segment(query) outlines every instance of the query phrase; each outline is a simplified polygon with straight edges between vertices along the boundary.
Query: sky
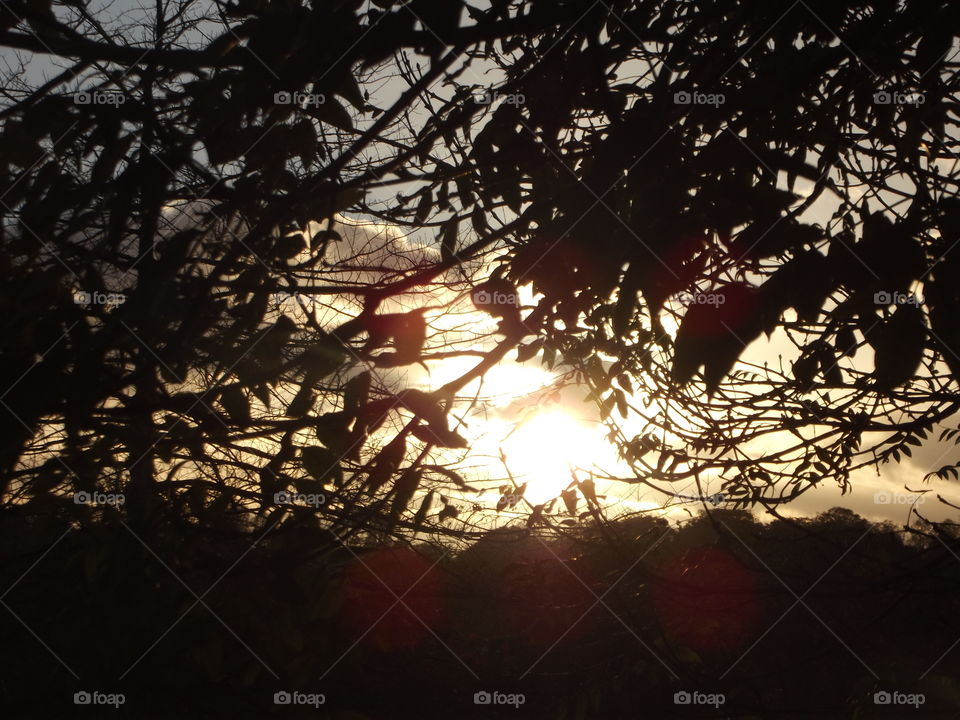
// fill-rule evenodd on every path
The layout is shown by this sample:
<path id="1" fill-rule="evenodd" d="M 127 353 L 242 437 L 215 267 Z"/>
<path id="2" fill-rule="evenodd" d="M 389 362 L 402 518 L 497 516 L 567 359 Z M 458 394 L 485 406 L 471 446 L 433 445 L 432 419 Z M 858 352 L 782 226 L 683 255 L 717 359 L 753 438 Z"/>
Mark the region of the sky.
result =
<path id="1" fill-rule="evenodd" d="M 485 491 L 479 496 L 450 492 L 450 498 L 494 509 L 506 474 L 512 475 L 517 485 L 527 483 L 526 498 L 532 506 L 550 500 L 567 487 L 572 477 L 585 480 L 592 472 L 611 515 L 642 511 L 681 521 L 704 506 L 695 487 L 675 487 L 675 491 L 690 498 L 674 498 L 641 484 L 601 480 L 605 476 L 629 476 L 629 469 L 605 437 L 607 432 L 599 417 L 595 403 L 585 402 L 586 388 L 570 386 L 557 390 L 552 386 L 563 372 L 562 366 L 550 370 L 541 364 L 539 356 L 520 364 L 512 354 L 462 393 L 463 397 L 477 395 L 481 400 L 465 415 L 452 414 L 465 424 L 459 429 L 472 445 L 465 459 L 454 465 Z M 960 505 L 960 496 L 948 481 L 922 482 L 923 476 L 956 458 L 954 445 L 929 442 L 898 464 L 887 464 L 855 472 L 846 496 L 834 485 L 822 484 L 779 510 L 786 516 L 811 516 L 841 505 L 873 521 L 908 522 L 911 507 L 916 507 L 930 521 L 949 518 L 951 509 L 934 499 L 937 493 Z M 409 240 L 398 228 L 342 217 L 336 228 L 343 238 L 329 257 L 330 263 L 348 262 L 357 254 L 373 250 L 372 265 L 398 266 L 429 260 L 439 252 L 431 245 Z M 471 308 L 469 299 L 458 292 L 442 289 L 426 296 L 400 297 L 389 310 L 454 303 L 449 313 L 439 310 L 426 314 L 440 341 L 449 333 L 460 349 L 484 350 L 492 346 L 496 320 Z M 467 356 L 428 362 L 429 372 L 417 365 L 381 372 L 376 377 L 395 391 L 412 387 L 428 391 L 437 389 L 474 365 L 479 358 Z M 742 355 L 742 361 L 761 364 L 797 354 L 782 332 L 760 338 Z M 357 306 L 335 300 L 316 307 L 323 326 L 332 327 L 357 314 Z M 620 424 L 627 437 L 646 431 L 642 418 L 632 415 Z M 715 498 L 720 485 L 704 478 L 704 495 Z M 282 300 L 284 312 L 301 313 L 300 304 L 293 299 Z M 532 305 L 535 299 L 529 287 L 521 287 L 521 305 Z M 501 514 L 500 523 L 524 516 L 522 512 Z M 351 275 L 352 279 L 377 279 L 368 272 Z M 667 332 L 675 331 L 675 323 L 664 317 Z M 457 453 L 447 453 L 443 459 L 457 461 Z M 776 440 L 770 440 L 768 450 L 777 450 Z"/>
<path id="2" fill-rule="evenodd" d="M 518 483 L 528 482 L 528 499 L 533 503 L 543 502 L 568 485 L 572 465 L 578 478 L 583 480 L 592 468 L 597 474 L 622 475 L 627 470 L 605 438 L 593 404 L 583 402 L 584 390 L 570 387 L 556 393 L 551 388 L 559 373 L 542 367 L 537 357 L 523 364 L 513 361 L 513 354 L 490 372 L 476 391 L 484 398 L 464 419 L 463 432 L 473 443 L 470 459 L 463 466 L 482 475 L 485 467 L 494 478 L 512 474 Z M 951 516 L 950 508 L 936 501 L 936 493 L 960 505 L 960 496 L 948 481 L 921 482 L 924 475 L 957 458 L 952 445 L 929 442 L 899 463 L 857 472 L 852 481 L 852 491 L 843 497 L 837 487 L 822 486 L 810 491 L 785 509 L 785 514 L 810 515 L 840 505 L 872 520 L 906 521 L 913 502 L 928 519 L 939 520 Z M 411 263 L 436 254 L 432 233 L 415 233 L 407 238 L 398 229 L 346 218 L 338 229 L 345 240 L 331 250 L 330 263 L 336 263 L 363 248 L 392 259 L 409 258 Z M 429 363 L 429 373 L 415 366 L 396 373 L 386 381 L 431 390 L 456 377 L 477 360 L 474 356 Z M 644 486 L 625 483 L 600 483 L 598 490 L 606 496 L 612 510 L 653 511 L 662 507 L 669 498 Z M 434 328 L 455 334 L 465 326 L 475 333 L 493 330 L 492 319 L 469 308 L 469 300 L 459 302 L 455 313 L 427 315 Z M 776 335 L 769 340 L 761 338 L 749 348 L 743 359 L 761 363 L 794 353 L 785 337 Z M 397 76 L 378 82 L 371 90 L 377 105 L 385 107 L 406 88 Z M 47 57 L 34 57 L 25 69 L 25 80 L 45 79 L 58 71 Z M 356 305 L 333 303 L 316 310 L 326 324 L 357 314 Z M 459 80 L 481 87 L 498 81 L 490 67 L 476 66 Z M 109 16 L 120 18 L 124 13 L 137 12 L 138 3 L 127 0 L 109 4 Z M 666 512 L 671 517 L 683 518 L 688 511 L 696 512 L 701 502 L 676 502 Z M 825 224 L 833 209 L 820 202 L 810 209 L 808 220 Z M 478 499 L 484 506 L 495 503 L 500 494 L 493 488 Z M 645 430 L 637 418 L 625 423 L 625 429 L 638 434 Z M 294 300 L 281 301 L 284 312 L 300 312 Z M 367 199 L 390 202 L 395 189 Z M 15 67 L 14 58 L 6 50 L 1 63 Z M 521 288 L 525 305 L 534 301 L 529 289 Z M 428 303 L 448 302 L 450 297 L 433 297 Z M 931 492 L 920 494 L 907 491 L 907 487 Z M 489 338 L 473 349 L 489 347 Z M 694 489 L 676 488 L 695 496 Z M 707 495 L 716 492 L 707 482 Z M 434 87 L 441 95 L 450 90 Z"/>
<path id="3" fill-rule="evenodd" d="M 604 439 L 605 432 L 592 404 L 583 403 L 583 392 L 572 388 L 562 392 L 559 402 L 540 412 L 549 416 L 546 421 L 533 422 L 529 408 L 542 387 L 547 386 L 557 374 L 543 369 L 536 357 L 522 365 L 512 361 L 512 353 L 491 376 L 487 391 L 499 396 L 497 410 L 482 421 L 491 432 L 477 434 L 478 453 L 497 459 L 501 444 L 508 454 L 508 463 L 540 480 L 534 483 L 545 492 L 549 485 L 562 490 L 563 480 L 550 482 L 542 478 L 557 474 L 558 449 L 578 445 L 568 459 L 575 464 L 587 468 L 594 467 L 603 474 L 623 476 L 628 469 Z M 840 505 L 874 521 L 908 522 L 913 506 L 928 520 L 942 520 L 955 515 L 952 508 L 936 500 L 937 493 L 953 504 L 960 504 L 960 494 L 952 481 L 923 482 L 924 475 L 956 460 L 959 452 L 952 443 L 937 443 L 936 434 L 902 461 L 855 471 L 846 495 L 836 485 L 822 484 L 779 510 L 785 515 L 810 516 Z M 610 501 L 632 511 L 650 511 L 671 503 L 665 514 L 681 519 L 704 505 L 697 500 L 679 501 L 642 485 L 616 483 L 598 485 Z M 797 358 L 797 352 L 782 331 L 768 339 L 762 336 L 747 349 L 740 360 L 760 365 Z M 826 227 L 839 203 L 826 193 L 802 215 L 801 220 Z M 462 83 L 495 84 L 498 74 L 481 67 L 460 77 Z M 461 363 L 450 362 L 432 372 L 438 386 L 460 371 Z M 397 96 L 405 88 L 395 79 L 380 88 L 385 98 Z M 642 433 L 645 427 L 636 418 L 623 424 L 626 436 Z M 813 183 L 800 178 L 793 190 L 803 197 L 811 192 Z M 869 348 L 855 358 L 858 367 L 873 367 Z M 519 419 L 527 417 L 526 425 L 502 442 L 498 441 Z M 433 243 L 432 234 L 412 233 L 413 242 Z M 900 198 L 889 192 L 880 197 L 891 205 L 901 202 Z M 906 182 L 894 183 L 892 190 L 912 190 Z M 698 494 L 694 488 L 676 488 L 680 493 Z M 711 495 L 717 490 L 706 485 L 704 494 Z M 532 303 L 533 298 L 527 290 L 525 302 Z M 575 444 L 572 438 L 579 432 L 580 441 Z M 780 185 L 786 188 L 785 177 L 780 177 Z M 509 462 L 511 448 L 516 459 Z M 566 436 L 561 443 L 554 438 Z M 771 444 L 769 451 L 780 449 Z M 629 75 L 629 67 L 620 74 Z M 664 321 L 669 332 L 671 323 Z"/>

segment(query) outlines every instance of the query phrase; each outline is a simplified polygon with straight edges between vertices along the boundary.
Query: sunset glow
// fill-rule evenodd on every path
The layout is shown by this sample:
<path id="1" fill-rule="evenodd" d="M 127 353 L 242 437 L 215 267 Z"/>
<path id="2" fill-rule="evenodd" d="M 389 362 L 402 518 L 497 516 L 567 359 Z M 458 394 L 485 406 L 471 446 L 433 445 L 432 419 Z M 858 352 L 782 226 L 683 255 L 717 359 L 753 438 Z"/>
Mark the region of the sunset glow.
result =
<path id="1" fill-rule="evenodd" d="M 571 483 L 573 470 L 588 470 L 592 467 L 613 459 L 613 451 L 604 439 L 603 427 L 597 423 L 591 424 L 581 421 L 564 409 L 558 407 L 537 411 L 523 421 L 501 446 L 509 468 L 519 483 L 527 482 L 526 499 L 535 506 L 557 496 Z M 581 471 L 578 478 L 585 476 Z"/>

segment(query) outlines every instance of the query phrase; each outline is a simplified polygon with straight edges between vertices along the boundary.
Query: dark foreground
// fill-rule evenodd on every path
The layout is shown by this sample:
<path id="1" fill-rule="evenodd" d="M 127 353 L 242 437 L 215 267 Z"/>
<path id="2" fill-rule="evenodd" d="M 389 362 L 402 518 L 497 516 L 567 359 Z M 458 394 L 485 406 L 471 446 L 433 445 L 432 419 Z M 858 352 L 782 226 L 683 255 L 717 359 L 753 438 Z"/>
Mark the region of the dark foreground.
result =
<path id="1" fill-rule="evenodd" d="M 553 540 L 524 531 L 496 531 L 460 554 L 429 547 L 346 547 L 330 545 L 323 531 L 300 528 L 248 534 L 184 525 L 137 533 L 116 514 L 105 514 L 96 525 L 72 528 L 51 513 L 42 517 L 9 511 L 0 516 L 3 605 L 0 609 L 0 693 L 4 718 L 333 718 L 344 720 L 411 718 L 641 718 L 960 717 L 960 544 L 947 535 L 901 533 L 838 510 L 802 524 L 756 524 L 741 514 L 716 513 L 673 532 L 662 522 L 643 518 L 586 529 Z"/>

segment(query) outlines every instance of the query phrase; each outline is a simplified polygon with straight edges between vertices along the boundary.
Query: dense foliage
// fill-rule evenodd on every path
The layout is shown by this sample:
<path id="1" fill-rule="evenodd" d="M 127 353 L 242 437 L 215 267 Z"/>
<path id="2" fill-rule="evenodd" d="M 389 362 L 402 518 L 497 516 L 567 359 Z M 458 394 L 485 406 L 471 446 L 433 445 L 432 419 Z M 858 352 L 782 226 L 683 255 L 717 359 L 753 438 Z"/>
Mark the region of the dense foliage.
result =
<path id="1" fill-rule="evenodd" d="M 186 704 L 197 717 L 271 710 L 267 691 L 332 683 L 351 696 L 330 710 L 390 716 L 389 692 L 405 692 L 425 716 L 450 717 L 444 696 L 480 714 L 468 697 L 485 687 L 461 665 L 506 691 L 589 607 L 589 621 L 547 653 L 524 690 L 552 717 L 617 717 L 642 703 L 665 713 L 679 684 L 725 695 L 737 713 L 817 705 L 808 688 L 824 688 L 823 706 L 861 708 L 887 683 L 919 682 L 931 700 L 956 709 L 955 671 L 928 647 L 955 610 L 954 530 L 940 525 L 908 545 L 839 512 L 808 523 L 753 526 L 738 509 L 776 509 L 821 482 L 846 488 L 855 469 L 899 460 L 932 438 L 957 443 L 960 256 L 956 32 L 960 6 L 945 0 L 658 1 L 654 0 L 173 1 L 115 11 L 82 2 L 10 0 L 0 7 L 0 274 L 0 514 L 5 697 L 29 715 L 42 681 L 64 703 L 81 661 L 84 683 L 119 686 L 164 717 Z M 479 381 L 507 357 L 555 370 L 556 385 L 586 388 L 629 470 L 619 477 L 672 495 L 707 478 L 731 507 L 687 527 L 684 541 L 655 550 L 659 520 L 606 521 L 593 477 L 580 474 L 555 502 L 532 505 L 512 477 L 470 475 L 472 430 L 484 401 Z M 483 555 L 496 533 L 449 561 L 453 541 L 478 538 L 496 513 L 519 520 L 521 540 Z M 814 582 L 822 638 L 798 620 L 774 623 Z M 391 616 L 392 599 L 409 590 L 415 618 Z M 951 454 L 929 477 L 957 480 L 960 470 Z M 473 503 L 480 485 L 498 489 L 490 512 Z M 876 629 L 890 614 L 920 625 Z M 818 583 L 826 571 L 847 577 L 844 587 Z M 381 614 L 386 624 L 350 650 Z M 593 603 L 607 589 L 612 613 Z M 374 675 L 385 691 L 364 697 Z"/>
<path id="2" fill-rule="evenodd" d="M 4 378 L 2 458 L 7 501 L 55 502 L 65 491 L 125 491 L 130 517 L 142 523 L 171 502 L 193 515 L 236 513 L 292 487 L 331 494 L 324 521 L 345 532 L 356 524 L 355 504 L 377 499 L 364 518 L 387 530 L 410 520 L 393 501 L 460 484 L 433 450 L 467 445 L 448 415 L 469 383 L 517 347 L 590 386 L 632 471 L 627 479 L 670 492 L 672 483 L 715 471 L 726 496 L 742 504 L 785 502 L 822 479 L 846 484 L 851 468 L 904 455 L 957 410 L 954 246 L 958 230 L 954 153 L 957 116 L 952 4 L 927 2 L 773 3 L 756 12 L 737 3 L 575 2 L 492 3 L 487 9 L 431 2 L 173 4 L 102 21 L 82 8 L 33 2 L 10 5 L 0 42 L 64 66 L 48 83 L 10 75 L 3 118 Z M 475 305 L 499 320 L 497 340 L 465 375 L 426 395 L 388 373 L 467 351 L 424 314 L 432 301 L 451 314 L 472 280 Z M 342 243 L 341 213 L 434 233 L 437 251 L 403 262 L 396 248 Z M 764 333 L 787 334 L 797 350 L 778 365 L 733 367 L 745 347 Z M 612 411 L 646 420 L 650 431 L 633 437 L 617 426 Z M 294 294 L 307 312 L 294 323 L 276 293 Z M 535 307 L 518 308 L 515 287 L 529 282 L 537 293 Z M 452 517 L 459 509 L 430 502 L 420 520 Z M 320 323 L 317 305 L 335 308 L 340 323 Z M 743 450 L 769 434 L 779 450 Z"/>

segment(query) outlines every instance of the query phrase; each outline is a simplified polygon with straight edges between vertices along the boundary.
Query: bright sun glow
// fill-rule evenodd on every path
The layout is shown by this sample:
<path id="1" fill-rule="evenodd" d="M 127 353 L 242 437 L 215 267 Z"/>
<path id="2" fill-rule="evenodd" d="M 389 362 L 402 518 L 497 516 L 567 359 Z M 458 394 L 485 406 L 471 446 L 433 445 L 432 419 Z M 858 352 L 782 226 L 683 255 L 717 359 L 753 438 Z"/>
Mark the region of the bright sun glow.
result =
<path id="1" fill-rule="evenodd" d="M 611 456 L 611 450 L 604 437 L 602 425 L 584 423 L 561 409 L 540 410 L 523 422 L 504 441 L 501 446 L 510 469 L 518 483 L 527 482 L 526 499 L 533 505 L 545 502 L 561 493 L 572 482 L 571 468 L 589 468 Z M 577 475 L 581 479 L 586 476 L 581 472 Z"/>

